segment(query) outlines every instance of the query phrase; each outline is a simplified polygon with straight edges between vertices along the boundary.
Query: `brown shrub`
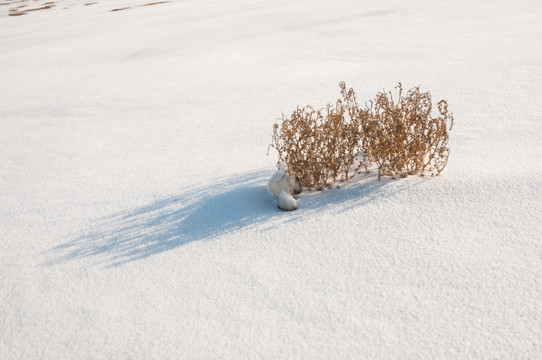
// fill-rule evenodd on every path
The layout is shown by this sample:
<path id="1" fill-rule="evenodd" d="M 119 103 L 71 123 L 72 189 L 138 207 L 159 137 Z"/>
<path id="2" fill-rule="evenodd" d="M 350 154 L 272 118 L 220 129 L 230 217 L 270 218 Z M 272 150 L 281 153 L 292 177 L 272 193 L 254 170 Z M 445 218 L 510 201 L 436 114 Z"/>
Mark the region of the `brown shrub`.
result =
<path id="1" fill-rule="evenodd" d="M 303 187 L 321 190 L 325 187 L 338 180 L 342 181 L 351 179 L 357 172 L 361 166 L 361 161 L 358 156 L 359 152 L 359 133 L 354 122 L 349 118 L 345 107 L 339 99 L 335 106 L 329 105 L 322 109 L 316 110 L 309 106 L 296 109 L 289 118 L 282 115 L 281 125 L 275 124 L 273 128 L 273 135 L 270 147 L 276 149 L 279 155 L 279 162 L 287 163 L 287 171 L 295 176 L 298 183 Z"/>
<path id="2" fill-rule="evenodd" d="M 401 84 L 398 85 L 399 95 L 396 104 L 391 93 L 382 92 L 377 94 L 376 99 L 361 108 L 352 89 L 346 89 L 345 82 L 340 83 L 342 99 L 320 110 L 315 110 L 311 107 L 297 108 L 288 119 L 283 114 L 281 124 L 274 124 L 271 147 L 278 151 L 279 161 L 287 164 L 289 172 L 294 175 L 301 186 L 320 190 L 338 180 L 342 181 L 351 179 L 363 166 L 367 169 L 369 163 L 375 163 L 379 171 L 379 179 L 383 176 L 404 176 L 429 172 L 433 175 L 439 175 L 446 165 L 449 157 L 447 120 L 453 125 L 453 116 L 448 112 L 446 100 L 441 100 L 438 104 L 439 117 L 431 118 L 432 107 L 430 92 L 421 93 L 418 87 L 411 88 L 403 97 Z"/>
<path id="3" fill-rule="evenodd" d="M 401 83 L 398 84 L 399 94 L 397 102 L 395 104 L 392 94 L 384 92 L 378 93 L 375 100 L 370 102 L 363 111 L 358 112 L 366 132 L 365 140 L 371 155 L 371 160 L 375 162 L 379 170 L 379 179 L 383 176 L 399 176 L 404 177 L 415 174 L 423 175 L 427 171 L 433 176 L 439 175 L 447 163 L 450 151 L 447 145 L 449 137 L 447 129 L 447 120 L 453 125 L 453 115 L 448 113 L 448 106 L 446 101 L 442 100 L 437 104 L 440 116 L 435 118 L 431 117 L 432 106 L 430 92 L 421 93 L 419 87 L 412 88 L 403 96 Z"/>

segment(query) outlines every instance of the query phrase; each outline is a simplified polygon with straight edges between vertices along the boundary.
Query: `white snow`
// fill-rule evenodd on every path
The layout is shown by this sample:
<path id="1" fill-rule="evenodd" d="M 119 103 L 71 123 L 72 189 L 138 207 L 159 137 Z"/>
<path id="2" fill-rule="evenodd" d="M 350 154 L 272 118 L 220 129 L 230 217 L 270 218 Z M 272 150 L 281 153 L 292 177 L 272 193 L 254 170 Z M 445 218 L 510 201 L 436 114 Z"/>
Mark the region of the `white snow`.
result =
<path id="1" fill-rule="evenodd" d="M 117 358 L 337 358 L 538 358 L 542 352 L 542 109 L 542 1 L 365 1 L 267 1 L 227 0 L 178 1 L 143 7 L 144 1 L 110 0 L 87 6 L 76 0 L 57 0 L 56 7 L 15 17 L 7 15 L 12 4 L 0 6 L 0 359 Z M 456 121 L 450 140 L 451 158 L 441 177 L 377 181 L 374 172 L 324 192 L 303 192 L 295 212 L 281 212 L 265 186 L 276 168 L 276 154 L 265 156 L 275 120 L 300 105 L 323 106 L 340 96 L 338 83 L 342 80 L 355 89 L 360 100 L 369 100 L 381 89 L 392 90 L 396 83 L 431 91 L 434 102 L 446 98 Z M 109 10 L 128 6 L 135 7 L 114 13 Z"/>
<path id="2" fill-rule="evenodd" d="M 297 202 L 290 192 L 286 190 L 282 190 L 278 195 L 278 206 L 281 210 L 288 211 L 296 210 L 297 208 Z"/>

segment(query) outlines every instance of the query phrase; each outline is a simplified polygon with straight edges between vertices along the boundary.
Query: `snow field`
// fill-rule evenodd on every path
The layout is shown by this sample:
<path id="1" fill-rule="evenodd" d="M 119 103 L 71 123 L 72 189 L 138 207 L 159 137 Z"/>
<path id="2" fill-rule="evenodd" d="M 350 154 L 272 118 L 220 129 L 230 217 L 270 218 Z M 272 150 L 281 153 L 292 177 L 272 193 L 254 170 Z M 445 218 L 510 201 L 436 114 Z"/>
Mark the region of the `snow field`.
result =
<path id="1" fill-rule="evenodd" d="M 536 358 L 542 351 L 541 163 L 541 105 L 539 80 L 542 76 L 542 5 L 537 1 L 506 2 L 426 1 L 376 3 L 363 1 L 180 1 L 110 13 L 133 2 L 114 0 L 89 6 L 67 1 L 51 9 L 11 18 L 0 6 L 0 223 L 0 358 Z M 391 90 L 397 81 L 431 91 L 434 100 L 447 99 L 456 119 L 449 145 L 452 151 L 449 164 L 440 177 L 376 181 L 374 172 L 325 193 L 301 193 L 298 210 L 286 213 L 276 209 L 276 200 L 266 192 L 266 182 L 275 170 L 276 155 L 265 156 L 275 119 L 301 105 L 323 106 L 339 96 L 338 82 L 342 80 L 355 89 L 360 100 L 369 100 L 383 88 Z"/>

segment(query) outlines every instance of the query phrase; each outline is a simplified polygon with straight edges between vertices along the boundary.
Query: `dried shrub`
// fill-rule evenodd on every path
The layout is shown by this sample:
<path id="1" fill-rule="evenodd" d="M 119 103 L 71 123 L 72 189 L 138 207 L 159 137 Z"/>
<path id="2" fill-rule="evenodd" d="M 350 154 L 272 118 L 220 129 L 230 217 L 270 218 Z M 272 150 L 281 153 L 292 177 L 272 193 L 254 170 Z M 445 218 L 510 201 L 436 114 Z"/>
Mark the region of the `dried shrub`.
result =
<path id="1" fill-rule="evenodd" d="M 321 190 L 337 180 L 342 181 L 351 179 L 363 164 L 359 157 L 359 132 L 356 125 L 348 115 L 347 109 L 339 99 L 334 106 L 330 105 L 320 110 L 316 110 L 309 106 L 298 108 L 288 117 L 282 116 L 281 124 L 274 124 L 271 147 L 277 150 L 280 162 L 287 164 L 287 171 L 295 176 L 298 183 L 303 187 Z"/>
<path id="2" fill-rule="evenodd" d="M 347 90 L 345 83 L 340 83 L 342 99 L 337 100 L 335 104 L 316 111 L 310 106 L 296 109 L 290 117 L 282 116 L 281 123 L 274 125 L 271 147 L 277 150 L 280 162 L 287 164 L 288 172 L 294 175 L 301 187 L 321 189 L 338 180 L 342 181 L 351 179 L 363 166 L 367 171 L 369 163 L 376 163 L 380 180 L 382 176 L 404 176 L 429 172 L 433 176 L 439 175 L 446 165 L 449 157 L 447 122 L 453 125 L 453 116 L 448 111 L 447 101 L 441 100 L 438 104 L 439 117 L 431 117 L 432 104 L 430 92 L 421 93 L 419 87 L 412 88 L 403 97 L 402 85 L 398 85 L 399 95 L 396 103 L 391 93 L 382 92 L 377 94 L 376 99 L 361 107 L 352 88 Z"/>
<path id="3" fill-rule="evenodd" d="M 447 164 L 450 150 L 447 146 L 449 138 L 447 126 L 447 122 L 450 121 L 450 130 L 453 125 L 453 116 L 448 111 L 447 101 L 441 100 L 438 104 L 439 117 L 431 117 L 432 106 L 430 92 L 421 93 L 419 87 L 411 88 L 404 97 L 400 82 L 397 87 L 400 92 L 396 103 L 391 93 L 382 92 L 378 93 L 375 100 L 370 102 L 363 111 L 357 112 L 365 134 L 364 139 L 371 155 L 371 160 L 377 164 L 379 171 L 379 179 L 383 176 L 399 176 L 404 177 L 415 174 L 423 175 L 427 171 L 433 176 L 439 175 Z"/>

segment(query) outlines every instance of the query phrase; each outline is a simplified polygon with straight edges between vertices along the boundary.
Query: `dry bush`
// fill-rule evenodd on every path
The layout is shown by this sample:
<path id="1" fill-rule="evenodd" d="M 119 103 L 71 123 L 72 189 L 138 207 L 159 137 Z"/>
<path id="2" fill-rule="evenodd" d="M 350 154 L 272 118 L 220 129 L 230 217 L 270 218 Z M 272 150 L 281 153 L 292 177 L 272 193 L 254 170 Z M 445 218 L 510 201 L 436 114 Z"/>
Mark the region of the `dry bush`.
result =
<path id="1" fill-rule="evenodd" d="M 302 187 L 313 188 L 320 190 L 338 180 L 342 181 L 351 179 L 361 166 L 361 161 L 358 156 L 359 150 L 359 133 L 354 122 L 350 119 L 343 103 L 339 99 L 335 106 L 329 105 L 321 110 L 316 110 L 309 106 L 298 108 L 288 117 L 282 116 L 281 125 L 274 124 L 271 147 L 277 150 L 279 157 L 279 162 L 287 163 L 287 171 L 295 176 L 297 181 Z"/>
<path id="2" fill-rule="evenodd" d="M 411 88 L 404 97 L 400 83 L 398 84 L 399 94 L 397 102 L 395 102 L 391 93 L 382 92 L 377 94 L 376 99 L 368 104 L 364 110 L 357 112 L 365 132 L 364 139 L 371 155 L 371 160 L 377 164 L 379 171 L 379 179 L 383 176 L 399 176 L 404 177 L 415 174 L 423 175 L 427 171 L 433 176 L 439 175 L 447 163 L 450 151 L 447 145 L 449 137 L 447 127 L 448 119 L 450 123 L 450 130 L 453 123 L 453 116 L 448 111 L 448 106 L 446 100 L 441 100 L 438 104 L 438 109 L 440 116 L 433 118 L 431 114 L 432 106 L 430 92 L 421 93 L 419 87 Z"/>
<path id="3" fill-rule="evenodd" d="M 449 156 L 447 122 L 453 123 L 453 116 L 448 112 L 446 100 L 441 100 L 438 104 L 439 117 L 431 118 L 432 105 L 430 92 L 421 93 L 418 87 L 411 88 L 404 97 L 401 84 L 398 85 L 399 95 L 396 103 L 391 93 L 382 92 L 377 94 L 377 98 L 361 108 L 352 89 L 347 89 L 345 83 L 340 83 L 342 99 L 320 110 L 315 110 L 310 106 L 296 109 L 289 118 L 282 115 L 281 124 L 274 124 L 271 147 L 277 150 L 280 162 L 287 164 L 287 171 L 295 176 L 297 181 L 301 186 L 320 190 L 338 180 L 349 180 L 364 166 L 367 171 L 368 163 L 375 163 L 379 170 L 379 179 L 383 176 L 404 176 L 429 172 L 433 175 L 438 175 L 446 165 Z"/>

